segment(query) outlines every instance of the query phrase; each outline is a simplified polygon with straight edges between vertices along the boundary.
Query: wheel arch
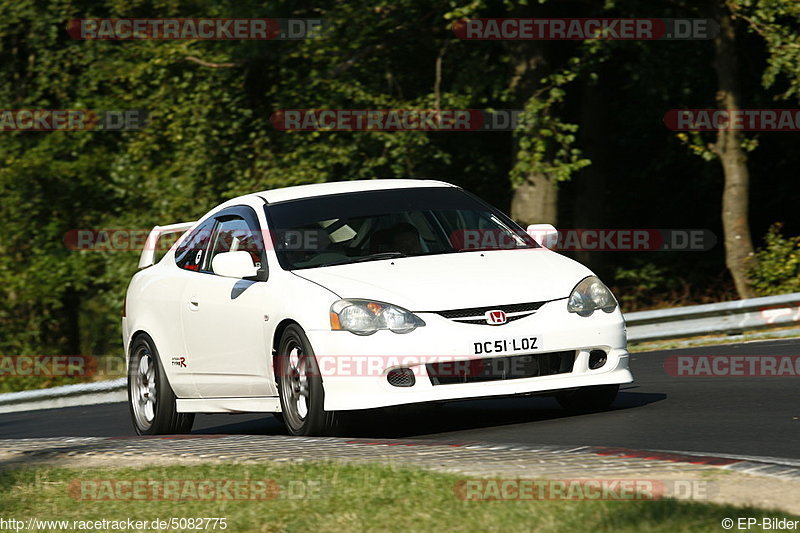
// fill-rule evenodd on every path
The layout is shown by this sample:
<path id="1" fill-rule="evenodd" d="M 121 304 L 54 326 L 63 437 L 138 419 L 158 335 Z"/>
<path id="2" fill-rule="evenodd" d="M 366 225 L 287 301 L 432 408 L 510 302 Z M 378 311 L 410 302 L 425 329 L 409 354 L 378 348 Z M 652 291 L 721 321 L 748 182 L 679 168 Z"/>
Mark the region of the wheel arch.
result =
<path id="1" fill-rule="evenodd" d="M 128 346 L 128 353 L 126 357 L 126 370 L 127 372 L 130 361 L 132 347 L 139 337 L 145 336 L 155 349 L 155 353 L 153 355 L 157 357 L 162 369 L 166 368 L 160 352 L 158 348 L 158 345 L 152 335 L 147 331 L 143 329 L 138 329 L 131 334 Z M 172 385 L 169 374 L 165 370 L 164 372 L 165 378 L 170 385 Z"/>
<path id="2" fill-rule="evenodd" d="M 132 349 L 134 344 L 139 337 L 143 335 L 147 336 L 151 342 L 155 343 L 150 335 L 146 331 L 142 329 L 138 329 L 130 334 L 126 348 L 126 355 L 125 359 L 126 369 L 127 371 L 132 353 Z"/>
<path id="3" fill-rule="evenodd" d="M 277 355 L 277 350 L 282 336 L 287 327 L 291 325 L 296 325 L 305 331 L 301 324 L 297 321 L 291 318 L 285 318 L 279 322 L 274 331 L 272 341 L 272 347 L 271 354 L 273 358 Z"/>

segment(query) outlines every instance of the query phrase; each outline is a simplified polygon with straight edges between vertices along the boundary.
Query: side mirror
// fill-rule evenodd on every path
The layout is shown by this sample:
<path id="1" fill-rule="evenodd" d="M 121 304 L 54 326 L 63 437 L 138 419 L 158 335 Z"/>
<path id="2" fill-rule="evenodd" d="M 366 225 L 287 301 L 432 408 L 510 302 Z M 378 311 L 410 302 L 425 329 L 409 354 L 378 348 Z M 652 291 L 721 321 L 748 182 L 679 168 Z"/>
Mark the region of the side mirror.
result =
<path id="1" fill-rule="evenodd" d="M 558 243 L 559 234 L 553 225 L 547 224 L 534 224 L 528 226 L 526 231 L 534 240 L 542 246 L 549 249 L 555 248 Z"/>
<path id="2" fill-rule="evenodd" d="M 253 263 L 250 253 L 246 251 L 236 251 L 232 252 L 225 252 L 215 255 L 212 261 L 212 270 L 215 274 L 226 277 L 241 279 L 256 276 L 258 273 L 258 269 Z"/>

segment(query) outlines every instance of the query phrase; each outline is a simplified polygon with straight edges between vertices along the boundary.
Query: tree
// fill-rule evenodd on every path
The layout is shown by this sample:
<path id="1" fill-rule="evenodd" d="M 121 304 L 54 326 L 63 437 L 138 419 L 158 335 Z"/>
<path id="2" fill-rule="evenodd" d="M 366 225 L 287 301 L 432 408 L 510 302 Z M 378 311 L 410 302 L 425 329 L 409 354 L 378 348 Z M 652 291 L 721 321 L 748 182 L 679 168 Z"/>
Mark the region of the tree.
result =
<path id="1" fill-rule="evenodd" d="M 735 129 L 719 129 L 716 141 L 710 148 L 719 159 L 722 166 L 724 177 L 722 216 L 726 257 L 726 264 L 733 278 L 738 293 L 741 298 L 749 298 L 755 295 L 748 273 L 754 253 L 749 224 L 749 194 L 750 176 L 741 132 Z M 717 101 L 719 108 L 733 112 L 740 110 L 742 99 L 737 61 L 736 38 L 736 29 L 725 1 L 715 6 L 720 30 L 714 41 L 715 58 L 714 65 L 718 84 Z"/>
<path id="2" fill-rule="evenodd" d="M 0 142 L 0 353 L 119 353 L 119 319 L 126 284 L 135 270 L 138 251 L 78 252 L 66 249 L 63 236 L 72 229 L 137 229 L 197 217 L 225 199 L 243 193 L 291 185 L 335 180 L 433 176 L 468 184 L 485 196 L 502 197 L 507 185 L 490 177 L 506 172 L 505 155 L 489 147 L 494 141 L 463 134 L 412 132 L 283 132 L 271 127 L 270 116 L 275 110 L 294 108 L 413 109 L 486 107 L 499 84 L 481 58 L 473 59 L 466 48 L 441 52 L 454 37 L 444 16 L 451 6 L 410 0 L 377 2 L 322 2 L 312 7 L 283 2 L 180 0 L 158 10 L 148 5 L 133 7 L 113 2 L 55 2 L 45 8 L 30 0 L 0 6 L 0 97 L 5 107 L 21 109 L 146 109 L 150 123 L 138 132 L 1 133 Z M 199 13 L 209 17 L 288 17 L 325 19 L 325 39 L 301 41 L 76 41 L 66 34 L 68 20 L 83 17 L 192 17 Z M 488 73 L 482 82 L 474 80 L 477 67 Z"/>

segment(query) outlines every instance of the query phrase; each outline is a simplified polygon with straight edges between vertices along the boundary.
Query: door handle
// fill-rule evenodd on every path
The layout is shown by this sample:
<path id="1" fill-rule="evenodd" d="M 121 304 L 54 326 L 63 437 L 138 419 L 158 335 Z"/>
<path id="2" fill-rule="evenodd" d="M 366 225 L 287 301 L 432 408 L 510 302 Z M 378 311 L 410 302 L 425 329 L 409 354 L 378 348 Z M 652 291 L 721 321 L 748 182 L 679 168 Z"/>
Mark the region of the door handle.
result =
<path id="1" fill-rule="evenodd" d="M 188 306 L 189 310 L 194 311 L 200 310 L 199 309 L 199 302 L 197 297 L 195 296 L 191 296 L 188 302 Z"/>

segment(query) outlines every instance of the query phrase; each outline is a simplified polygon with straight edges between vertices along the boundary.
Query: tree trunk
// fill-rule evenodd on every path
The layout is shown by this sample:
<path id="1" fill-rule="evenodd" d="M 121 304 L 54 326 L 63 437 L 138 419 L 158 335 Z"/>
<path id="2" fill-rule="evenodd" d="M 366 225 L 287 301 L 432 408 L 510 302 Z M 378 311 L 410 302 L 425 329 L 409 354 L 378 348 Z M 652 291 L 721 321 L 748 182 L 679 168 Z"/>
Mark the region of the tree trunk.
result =
<path id="1" fill-rule="evenodd" d="M 548 176 L 539 172 L 532 172 L 525 177 L 525 181 L 514 189 L 511 204 L 511 218 L 523 225 L 538 223 L 556 224 L 558 192 L 557 184 Z M 526 42 L 510 43 L 511 56 L 514 61 L 514 70 L 510 85 L 517 109 L 524 109 L 526 104 L 539 86 L 539 80 L 545 75 L 547 67 L 541 42 Z M 516 137 L 513 142 L 513 159 L 515 163 L 519 147 Z M 526 13 L 515 13 L 515 16 L 530 16 Z"/>
<path id="2" fill-rule="evenodd" d="M 745 153 L 741 145 L 742 137 L 740 131 L 730 130 L 719 130 L 713 150 L 719 157 L 724 175 L 724 187 L 722 201 L 722 218 L 726 259 L 726 265 L 732 276 L 738 293 L 741 298 L 749 298 L 755 296 L 747 271 L 754 256 L 748 217 L 749 175 Z M 725 5 L 717 5 L 720 34 L 714 39 L 715 51 L 714 67 L 716 71 L 718 82 L 717 102 L 719 109 L 738 110 L 741 101 L 735 45 L 735 30 L 729 13 Z"/>
<path id="3" fill-rule="evenodd" d="M 557 206 L 558 192 L 557 185 L 543 173 L 532 173 L 526 177 L 526 181 L 514 190 L 511 206 L 511 218 L 525 226 L 529 224 L 542 223 L 556 224 L 557 218 Z"/>

